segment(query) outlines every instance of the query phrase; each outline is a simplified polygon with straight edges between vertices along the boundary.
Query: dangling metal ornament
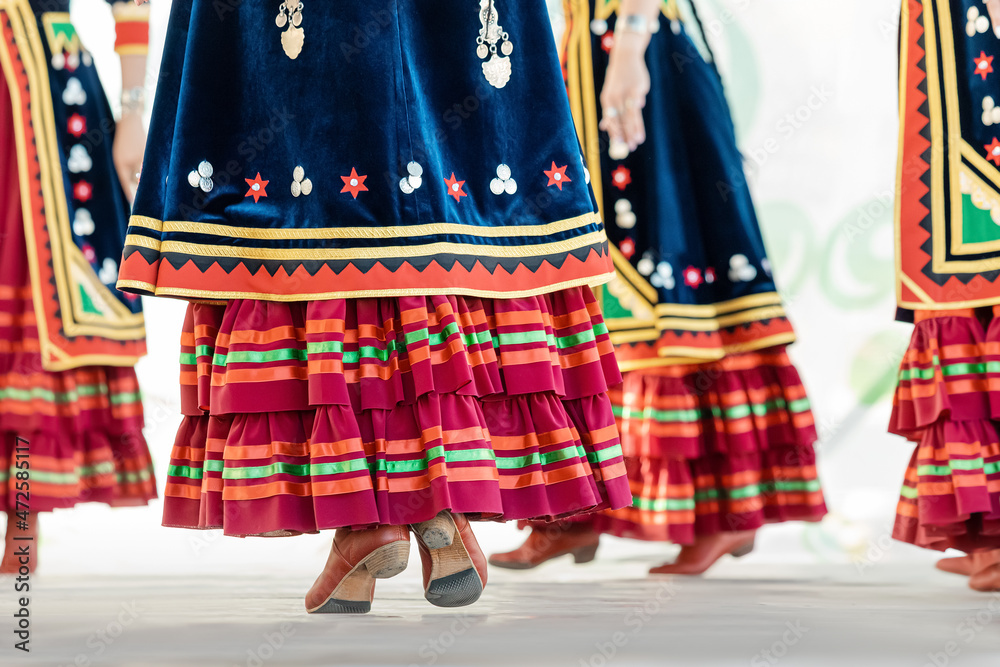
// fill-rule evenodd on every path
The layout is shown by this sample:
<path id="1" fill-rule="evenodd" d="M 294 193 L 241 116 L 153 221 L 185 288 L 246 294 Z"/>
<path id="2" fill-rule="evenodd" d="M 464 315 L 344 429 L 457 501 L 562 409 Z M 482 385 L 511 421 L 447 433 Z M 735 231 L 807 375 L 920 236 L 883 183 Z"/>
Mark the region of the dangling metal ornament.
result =
<path id="1" fill-rule="evenodd" d="M 302 19 L 303 2 L 292 0 L 288 2 L 282 2 L 275 22 L 278 28 L 289 27 L 281 36 L 281 40 L 284 51 L 289 58 L 295 60 L 300 54 L 304 44 L 304 31 L 301 27 Z"/>
<path id="2" fill-rule="evenodd" d="M 509 56 L 513 50 L 513 45 L 509 38 L 509 34 L 498 24 L 498 16 L 495 6 L 495 0 L 479 0 L 480 7 L 479 16 L 482 28 L 477 38 L 477 55 L 485 61 L 482 65 L 484 76 L 490 84 L 497 88 L 503 88 L 508 82 L 511 76 L 512 68 Z"/>

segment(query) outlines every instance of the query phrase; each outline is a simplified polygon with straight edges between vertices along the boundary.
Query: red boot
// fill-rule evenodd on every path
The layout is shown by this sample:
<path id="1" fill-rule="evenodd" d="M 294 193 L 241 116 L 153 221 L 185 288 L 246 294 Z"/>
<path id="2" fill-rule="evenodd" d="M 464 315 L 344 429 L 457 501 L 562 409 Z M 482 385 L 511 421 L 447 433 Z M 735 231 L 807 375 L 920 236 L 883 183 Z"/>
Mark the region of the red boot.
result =
<path id="1" fill-rule="evenodd" d="M 939 560 L 935 565 L 936 568 L 942 571 L 963 576 L 971 576 L 973 573 L 973 562 L 971 556 L 967 555 L 965 556 L 944 558 Z"/>
<path id="2" fill-rule="evenodd" d="M 32 573 L 37 569 L 38 557 L 38 513 L 29 513 L 26 521 L 18 518 L 15 512 L 7 512 L 7 521 L 4 556 L 0 566 L 0 574 L 19 574 L 22 567 L 26 567 L 28 573 Z M 25 559 L 26 563 L 22 562 L 21 554 L 24 548 L 28 549 L 29 556 Z M 28 540 L 14 538 L 33 538 Z"/>
<path id="3" fill-rule="evenodd" d="M 490 557 L 489 563 L 494 566 L 509 569 L 531 569 L 549 560 L 568 554 L 572 554 L 577 564 L 593 561 L 599 544 L 599 533 L 595 532 L 589 523 L 569 523 L 555 524 L 546 528 L 533 528 L 522 546 L 511 552 L 496 554 Z"/>
<path id="4" fill-rule="evenodd" d="M 439 607 L 457 607 L 471 605 L 479 599 L 487 581 L 487 563 L 465 515 L 443 511 L 432 520 L 410 526 L 417 538 L 423 569 L 423 582 L 426 600 Z"/>
<path id="5" fill-rule="evenodd" d="M 727 532 L 696 538 L 694 544 L 684 546 L 675 562 L 650 569 L 650 574 L 695 575 L 704 574 L 718 559 L 727 554 L 737 557 L 745 556 L 752 551 L 756 531 L 749 531 Z"/>
<path id="6" fill-rule="evenodd" d="M 390 578 L 402 572 L 407 565 L 410 546 L 409 533 L 406 526 L 383 526 L 373 529 L 357 531 L 342 527 L 336 531 L 330 555 L 324 569 L 306 596 L 305 605 L 308 613 L 366 613 L 370 611 L 374 595 L 375 579 Z"/>

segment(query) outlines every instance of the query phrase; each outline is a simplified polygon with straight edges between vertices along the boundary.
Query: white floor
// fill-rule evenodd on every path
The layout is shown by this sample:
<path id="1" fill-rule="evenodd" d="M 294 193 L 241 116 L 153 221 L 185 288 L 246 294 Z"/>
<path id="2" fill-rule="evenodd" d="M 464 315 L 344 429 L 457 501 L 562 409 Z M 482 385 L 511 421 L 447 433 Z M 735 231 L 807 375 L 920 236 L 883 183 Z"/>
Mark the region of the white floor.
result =
<path id="1" fill-rule="evenodd" d="M 33 582 L 31 655 L 25 657 L 12 649 L 13 582 L 0 581 L 0 665 L 161 667 L 183 665 L 203 667 L 371 665 L 557 665 L 602 667 L 606 665 L 821 666 L 995 667 L 1000 650 L 1000 595 L 979 595 L 964 588 L 963 581 L 916 563 L 858 565 L 778 565 L 728 560 L 703 579 L 646 578 L 645 568 L 661 559 L 647 548 L 630 557 L 615 549 L 591 565 L 573 566 L 566 559 L 527 573 L 495 571 L 480 603 L 458 611 L 434 608 L 421 599 L 416 554 L 409 570 L 395 579 L 379 583 L 373 612 L 365 616 L 306 616 L 300 598 L 311 583 L 312 571 L 300 575 L 164 576 L 40 576 Z"/>

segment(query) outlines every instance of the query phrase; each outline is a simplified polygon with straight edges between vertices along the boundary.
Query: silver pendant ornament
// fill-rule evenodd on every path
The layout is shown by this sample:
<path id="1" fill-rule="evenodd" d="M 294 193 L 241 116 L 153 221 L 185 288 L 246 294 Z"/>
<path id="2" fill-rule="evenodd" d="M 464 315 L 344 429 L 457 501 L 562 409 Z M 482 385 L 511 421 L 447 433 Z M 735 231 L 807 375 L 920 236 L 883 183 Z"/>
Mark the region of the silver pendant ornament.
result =
<path id="1" fill-rule="evenodd" d="M 282 47 L 289 58 L 295 60 L 301 53 L 304 43 L 304 31 L 301 27 L 303 18 L 302 13 L 304 3 L 300 0 L 292 0 L 281 3 L 275 22 L 278 28 L 289 28 L 281 34 Z"/>
<path id="2" fill-rule="evenodd" d="M 499 89 L 505 87 L 511 77 L 512 69 L 509 57 L 513 50 L 513 45 L 508 35 L 498 23 L 498 14 L 495 7 L 495 0 L 479 0 L 480 7 L 479 16 L 482 28 L 477 38 L 477 55 L 483 60 L 482 67 L 484 76 L 491 85 Z"/>

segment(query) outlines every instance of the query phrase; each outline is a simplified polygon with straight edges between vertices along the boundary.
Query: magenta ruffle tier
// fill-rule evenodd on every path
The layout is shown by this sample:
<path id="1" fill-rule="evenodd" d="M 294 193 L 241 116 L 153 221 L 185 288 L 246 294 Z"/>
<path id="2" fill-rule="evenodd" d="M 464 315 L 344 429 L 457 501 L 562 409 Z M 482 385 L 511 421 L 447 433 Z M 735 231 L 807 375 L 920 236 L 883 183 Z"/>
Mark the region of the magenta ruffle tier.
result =
<path id="1" fill-rule="evenodd" d="M 631 500 L 608 388 L 621 380 L 597 302 L 585 286 L 533 297 L 505 300 L 449 296 L 356 299 L 285 303 L 234 299 L 225 306 L 190 304 L 182 337 L 182 404 L 185 417 L 174 447 L 166 490 L 164 525 L 191 528 L 221 528 L 229 535 L 286 535 L 337 528 L 416 523 L 447 509 L 483 519 L 550 519 L 628 505 Z"/>
<path id="2" fill-rule="evenodd" d="M 893 535 L 897 539 L 930 549 L 944 550 L 950 547 L 971 552 L 1000 548 L 1000 443 L 995 420 L 1000 417 L 998 394 L 1000 390 L 1000 323 L 994 318 L 985 333 L 980 318 L 989 318 L 989 311 L 959 310 L 938 312 L 918 311 L 910 345 L 902 361 L 889 430 L 918 443 L 905 475 Z"/>

